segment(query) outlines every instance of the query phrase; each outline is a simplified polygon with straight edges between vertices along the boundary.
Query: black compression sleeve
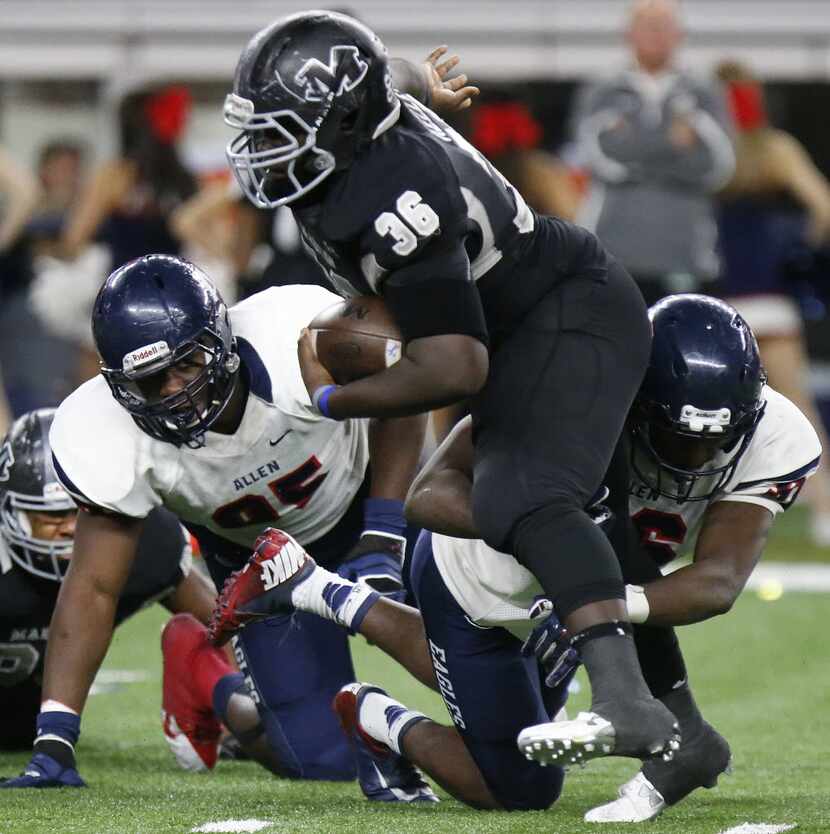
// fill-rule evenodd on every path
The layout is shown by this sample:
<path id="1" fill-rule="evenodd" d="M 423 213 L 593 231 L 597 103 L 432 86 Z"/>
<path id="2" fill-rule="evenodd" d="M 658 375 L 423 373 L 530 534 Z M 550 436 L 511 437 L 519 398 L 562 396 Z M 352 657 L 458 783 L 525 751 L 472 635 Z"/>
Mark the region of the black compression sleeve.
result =
<path id="1" fill-rule="evenodd" d="M 451 334 L 461 334 L 471 336 L 488 345 L 488 334 L 481 302 L 477 288 L 471 280 L 437 278 L 414 283 L 396 284 L 389 282 L 384 288 L 383 297 L 391 309 L 406 342 L 420 338 Z"/>
<path id="2" fill-rule="evenodd" d="M 389 62 L 389 66 L 392 77 L 393 87 L 402 93 L 406 93 L 427 106 L 431 106 L 431 97 L 425 74 L 418 65 L 405 59 L 399 58 L 392 58 Z"/>

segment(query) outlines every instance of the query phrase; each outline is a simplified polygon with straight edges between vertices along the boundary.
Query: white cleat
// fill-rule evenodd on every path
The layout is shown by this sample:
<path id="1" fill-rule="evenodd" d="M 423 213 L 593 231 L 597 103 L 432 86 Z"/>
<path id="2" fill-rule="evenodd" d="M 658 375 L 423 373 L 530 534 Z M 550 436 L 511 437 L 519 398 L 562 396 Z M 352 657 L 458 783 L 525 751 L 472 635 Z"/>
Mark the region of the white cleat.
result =
<path id="1" fill-rule="evenodd" d="M 592 759 L 609 755 L 613 752 L 615 741 L 615 732 L 611 723 L 593 712 L 580 712 L 575 719 L 545 723 L 525 728 L 519 735 L 517 741 L 519 750 L 528 758 L 534 760 L 543 765 L 554 764 L 565 766 L 584 763 Z"/>
<path id="2" fill-rule="evenodd" d="M 665 809 L 666 804 L 661 794 L 640 771 L 636 776 L 619 788 L 619 798 L 613 801 L 597 807 L 587 812 L 584 817 L 585 822 L 603 823 L 616 822 L 641 822 L 655 818 Z"/>

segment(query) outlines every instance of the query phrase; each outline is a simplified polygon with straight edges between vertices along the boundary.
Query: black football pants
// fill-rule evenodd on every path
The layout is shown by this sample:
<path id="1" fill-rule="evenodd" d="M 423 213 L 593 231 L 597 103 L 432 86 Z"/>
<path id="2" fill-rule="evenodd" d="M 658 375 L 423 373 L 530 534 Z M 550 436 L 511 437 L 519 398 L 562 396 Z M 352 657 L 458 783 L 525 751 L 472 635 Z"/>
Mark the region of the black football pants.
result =
<path id="1" fill-rule="evenodd" d="M 607 537 L 584 510 L 603 482 L 627 414 L 647 367 L 650 349 L 650 327 L 642 295 L 625 270 L 613 260 L 606 271 L 565 279 L 543 298 L 492 354 L 487 385 L 472 403 L 475 452 L 473 499 L 474 519 L 486 542 L 497 549 L 511 553 L 538 578 L 561 618 L 587 603 L 625 596 L 619 561 Z M 627 456 L 617 454 L 614 465 L 628 467 Z M 627 472 L 616 472 L 616 482 L 627 483 Z"/>

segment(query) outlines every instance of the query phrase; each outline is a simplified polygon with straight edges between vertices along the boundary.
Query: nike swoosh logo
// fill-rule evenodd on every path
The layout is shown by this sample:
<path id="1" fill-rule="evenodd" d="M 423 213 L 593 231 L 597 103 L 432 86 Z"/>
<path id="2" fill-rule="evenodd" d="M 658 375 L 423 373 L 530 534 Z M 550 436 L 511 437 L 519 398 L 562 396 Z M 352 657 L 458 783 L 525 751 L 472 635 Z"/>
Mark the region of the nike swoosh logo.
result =
<path id="1" fill-rule="evenodd" d="M 281 436 L 275 440 L 270 440 L 269 445 L 273 447 L 280 443 L 286 436 L 289 433 L 293 431 L 293 429 L 287 429 Z"/>

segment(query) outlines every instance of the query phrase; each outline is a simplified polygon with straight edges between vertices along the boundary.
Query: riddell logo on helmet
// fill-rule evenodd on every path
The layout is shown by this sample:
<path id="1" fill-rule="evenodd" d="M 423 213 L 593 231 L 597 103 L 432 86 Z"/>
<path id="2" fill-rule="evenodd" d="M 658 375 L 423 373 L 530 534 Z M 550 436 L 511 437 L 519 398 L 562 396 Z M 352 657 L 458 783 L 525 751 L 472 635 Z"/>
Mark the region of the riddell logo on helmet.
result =
<path id="1" fill-rule="evenodd" d="M 355 88 L 364 78 L 368 71 L 368 63 L 360 58 L 358 47 L 351 45 L 331 46 L 328 66 L 316 58 L 309 59 L 296 74 L 294 79 L 297 84 L 305 87 L 304 93 L 306 101 L 321 101 L 330 94 L 337 97 Z"/>
<path id="2" fill-rule="evenodd" d="M 125 355 L 123 359 L 123 370 L 126 374 L 143 366 L 170 355 L 171 351 L 166 341 L 159 341 L 142 347 L 141 347 Z"/>

